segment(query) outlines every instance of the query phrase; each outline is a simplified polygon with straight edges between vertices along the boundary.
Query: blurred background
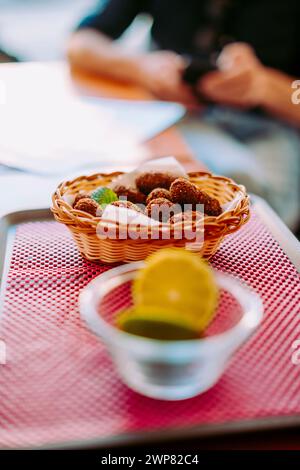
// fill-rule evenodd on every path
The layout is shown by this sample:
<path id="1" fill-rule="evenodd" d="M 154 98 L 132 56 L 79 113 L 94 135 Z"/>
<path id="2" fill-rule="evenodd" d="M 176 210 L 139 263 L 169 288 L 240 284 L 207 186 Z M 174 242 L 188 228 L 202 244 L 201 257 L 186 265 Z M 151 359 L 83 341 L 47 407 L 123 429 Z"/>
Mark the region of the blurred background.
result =
<path id="1" fill-rule="evenodd" d="M 13 55 L 17 56 L 23 61 L 55 60 L 61 58 L 64 53 L 64 45 L 69 33 L 85 12 L 98 2 L 94 0 L 0 0 L 0 40 L 1 46 Z"/>
<path id="2" fill-rule="evenodd" d="M 22 61 L 47 61 L 58 60 L 64 57 L 66 40 L 77 23 L 96 6 L 103 4 L 106 0 L 0 0 L 0 43 L 2 48 Z M 127 41 L 126 46 L 136 49 L 143 48 L 147 40 L 151 23 L 151 19 L 144 14 L 136 19 L 132 26 L 122 39 Z"/>
<path id="3" fill-rule="evenodd" d="M 221 112 L 221 116 L 209 116 L 203 126 L 203 117 L 189 115 L 179 122 L 177 126 L 192 152 L 213 172 L 229 176 L 246 185 L 250 192 L 260 195 L 268 201 L 293 231 L 299 234 L 299 211 L 300 203 L 298 194 L 299 180 L 298 175 L 299 171 L 298 154 L 296 164 L 291 164 L 287 159 L 290 152 L 293 160 L 300 144 L 298 130 L 296 134 L 292 127 L 294 148 L 289 135 L 285 136 L 286 127 L 282 127 L 283 135 L 281 143 L 279 134 L 271 131 L 267 124 L 264 136 L 258 135 L 256 140 L 250 136 L 250 142 L 240 148 L 240 137 L 228 140 L 223 140 L 223 133 L 218 141 L 215 134 L 209 134 L 210 126 L 218 126 L 227 132 L 228 120 L 232 123 L 233 129 L 240 126 L 240 116 L 229 115 L 227 109 L 225 114 Z M 108 0 L 0 0 L 0 48 L 5 53 L 0 55 L 0 62 L 6 62 L 10 57 L 21 62 L 49 62 L 63 60 L 66 56 L 66 44 L 76 26 L 89 13 L 105 4 Z M 146 15 L 139 15 L 118 41 L 122 41 L 126 50 L 136 51 L 149 49 L 152 18 Z M 253 153 L 264 156 L 265 164 L 265 175 L 258 170 L 250 160 L 254 157 Z M 250 119 L 243 124 L 248 134 L 252 124 L 257 129 L 264 125 L 261 121 L 254 122 Z M 242 163 L 237 164 L 238 159 L 233 158 L 244 149 L 252 151 L 248 156 L 242 151 Z M 216 161 L 219 166 L 215 167 L 211 159 L 210 149 L 212 142 L 214 146 L 213 152 L 217 156 Z M 279 45 L 272 43 L 271 50 L 276 49 L 276 58 Z M 277 24 L 275 30 L 280 29 Z M 277 160 L 273 157 L 277 153 Z M 271 134 L 274 141 L 271 142 Z"/>

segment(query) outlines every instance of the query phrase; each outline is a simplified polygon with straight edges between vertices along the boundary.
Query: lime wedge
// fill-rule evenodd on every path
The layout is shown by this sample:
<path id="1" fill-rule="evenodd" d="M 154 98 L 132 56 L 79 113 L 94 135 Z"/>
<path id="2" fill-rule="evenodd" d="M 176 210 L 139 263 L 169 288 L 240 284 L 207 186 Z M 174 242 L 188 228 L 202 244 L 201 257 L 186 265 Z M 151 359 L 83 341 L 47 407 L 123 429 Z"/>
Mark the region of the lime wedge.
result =
<path id="1" fill-rule="evenodd" d="M 169 341 L 173 340 L 187 340 L 200 338 L 199 332 L 193 328 L 191 322 L 184 321 L 184 317 L 180 314 L 175 315 L 173 312 L 158 310 L 154 307 L 141 307 L 126 310 L 120 313 L 117 319 L 117 327 L 128 333 L 139 336 L 159 340 Z"/>

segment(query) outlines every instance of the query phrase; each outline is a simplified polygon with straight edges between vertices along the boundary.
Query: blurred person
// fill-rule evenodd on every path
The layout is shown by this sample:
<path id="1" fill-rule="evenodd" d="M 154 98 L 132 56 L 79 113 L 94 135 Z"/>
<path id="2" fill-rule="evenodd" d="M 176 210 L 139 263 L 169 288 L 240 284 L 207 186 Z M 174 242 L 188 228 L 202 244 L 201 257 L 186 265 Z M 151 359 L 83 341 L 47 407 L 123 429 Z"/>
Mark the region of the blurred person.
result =
<path id="1" fill-rule="evenodd" d="M 110 0 L 100 9 L 83 20 L 71 38 L 68 47 L 68 56 L 71 63 L 86 70 L 120 80 L 143 86 L 160 99 L 178 101 L 193 108 L 201 101 L 206 104 L 199 120 L 199 113 L 188 117 L 181 126 L 187 139 L 197 151 L 199 157 L 212 171 L 230 176 L 247 186 L 249 190 L 266 197 L 285 221 L 292 227 L 296 224 L 299 214 L 300 107 L 292 103 L 292 83 L 300 74 L 300 38 L 297 33 L 297 23 L 300 11 L 299 0 L 274 1 L 268 0 L 174 0 Z M 128 27 L 138 14 L 143 12 L 150 13 L 153 18 L 151 33 L 152 44 L 150 51 L 143 53 L 130 53 L 115 41 Z M 192 58 L 206 57 L 208 62 L 216 56 L 216 69 L 200 75 L 192 86 L 183 80 L 184 72 Z"/>

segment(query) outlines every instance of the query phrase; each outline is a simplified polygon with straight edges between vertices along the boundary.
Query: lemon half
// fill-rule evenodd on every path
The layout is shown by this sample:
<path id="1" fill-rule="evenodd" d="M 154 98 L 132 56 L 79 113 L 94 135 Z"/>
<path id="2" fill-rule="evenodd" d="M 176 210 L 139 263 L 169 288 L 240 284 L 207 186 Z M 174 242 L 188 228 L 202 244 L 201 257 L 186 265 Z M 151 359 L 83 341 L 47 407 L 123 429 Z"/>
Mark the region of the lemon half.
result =
<path id="1" fill-rule="evenodd" d="M 179 311 L 182 318 L 199 331 L 203 331 L 213 318 L 217 306 L 218 298 L 218 289 L 213 272 L 208 263 L 195 254 L 179 248 L 168 248 L 157 251 L 147 259 L 145 267 L 139 271 L 136 278 L 133 283 L 132 293 L 134 302 L 136 307 L 144 306 L 151 307 L 153 311 L 162 311 L 167 312 L 175 318 Z"/>

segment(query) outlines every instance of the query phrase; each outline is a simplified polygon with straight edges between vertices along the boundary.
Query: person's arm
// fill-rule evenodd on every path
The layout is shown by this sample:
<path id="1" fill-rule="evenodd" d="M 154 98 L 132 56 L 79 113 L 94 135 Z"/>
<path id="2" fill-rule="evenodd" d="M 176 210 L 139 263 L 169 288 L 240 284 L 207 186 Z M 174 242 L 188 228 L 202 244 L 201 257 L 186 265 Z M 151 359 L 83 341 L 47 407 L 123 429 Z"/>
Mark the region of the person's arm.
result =
<path id="1" fill-rule="evenodd" d="M 119 44 L 113 40 L 119 37 L 131 23 L 138 13 L 147 9 L 147 3 L 143 0 L 110 0 L 103 10 L 84 19 L 69 40 L 67 52 L 70 63 L 78 68 L 111 78 L 135 84 L 144 87 L 160 99 L 178 101 L 188 105 L 195 105 L 196 100 L 190 88 L 182 82 L 182 74 L 186 64 L 183 58 L 171 51 L 160 51 L 142 54 L 136 54 L 128 52 Z"/>
<path id="2" fill-rule="evenodd" d="M 127 82 L 136 83 L 140 80 L 139 61 L 137 55 L 131 55 L 126 52 L 117 44 L 108 37 L 101 33 L 92 29 L 81 29 L 74 33 L 71 37 L 68 44 L 67 51 L 68 58 L 71 65 L 78 67 L 84 70 L 100 74 L 107 77 Z"/>
<path id="3" fill-rule="evenodd" d="M 210 73 L 203 77 L 198 84 L 199 91 L 216 103 L 248 109 L 255 107 L 260 107 L 273 116 L 280 118 L 293 125 L 300 127 L 300 107 L 292 103 L 292 94 L 294 90 L 292 88 L 293 78 L 279 71 L 264 66 L 257 58 L 254 51 L 249 45 L 241 43 L 236 43 L 225 47 L 218 61 L 220 71 Z"/>
<path id="4" fill-rule="evenodd" d="M 68 50 L 68 56 L 71 64 L 87 71 L 91 71 L 110 78 L 131 83 L 143 87 L 160 99 L 180 102 L 188 106 L 197 106 L 197 101 L 192 91 L 182 80 L 182 74 L 186 65 L 184 59 L 177 54 L 171 51 L 160 51 L 141 54 L 131 54 L 123 49 L 121 45 L 118 44 L 99 32 L 88 29 L 82 29 L 75 33 L 70 40 Z"/>
<path id="5" fill-rule="evenodd" d="M 67 46 L 67 54 L 71 64 L 83 69 L 121 80 L 132 82 L 137 72 L 137 58 L 124 53 L 121 47 L 114 43 L 115 39 L 119 38 L 132 22 L 138 14 L 145 10 L 145 0 L 109 0 L 104 7 L 86 17 L 81 21 L 76 30 L 72 35 Z"/>
<path id="6" fill-rule="evenodd" d="M 295 79 L 279 71 L 272 69 L 265 69 L 265 93 L 262 97 L 261 106 L 269 113 L 277 117 L 285 120 L 291 124 L 300 127 L 300 104 L 293 103 L 292 99 L 292 95 L 295 90 L 293 90 L 292 85 Z"/>

